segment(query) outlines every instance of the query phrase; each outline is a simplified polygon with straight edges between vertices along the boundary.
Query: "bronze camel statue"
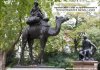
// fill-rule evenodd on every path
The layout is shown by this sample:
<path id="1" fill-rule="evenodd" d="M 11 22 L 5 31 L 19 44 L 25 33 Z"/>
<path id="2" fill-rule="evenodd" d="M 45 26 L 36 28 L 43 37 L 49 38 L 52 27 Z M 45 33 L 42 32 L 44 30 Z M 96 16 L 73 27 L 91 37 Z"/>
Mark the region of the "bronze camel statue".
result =
<path id="1" fill-rule="evenodd" d="M 40 63 L 43 63 L 44 51 L 45 46 L 48 38 L 50 36 L 55 36 L 60 32 L 61 24 L 65 21 L 69 20 L 68 16 L 67 18 L 63 17 L 56 17 L 56 27 L 54 28 L 49 27 L 51 26 L 38 25 L 30 26 L 26 27 L 22 33 L 22 43 L 21 52 L 20 57 L 21 55 L 20 60 L 20 64 L 24 63 L 23 62 L 24 54 L 24 50 L 27 42 L 28 44 L 30 53 L 29 51 L 29 54 L 32 62 L 34 63 L 34 61 L 32 53 L 32 46 L 34 42 L 34 39 L 40 39 L 40 45 L 41 49 L 40 58 Z M 42 24 L 46 24 L 48 23 L 42 20 L 41 21 Z"/>

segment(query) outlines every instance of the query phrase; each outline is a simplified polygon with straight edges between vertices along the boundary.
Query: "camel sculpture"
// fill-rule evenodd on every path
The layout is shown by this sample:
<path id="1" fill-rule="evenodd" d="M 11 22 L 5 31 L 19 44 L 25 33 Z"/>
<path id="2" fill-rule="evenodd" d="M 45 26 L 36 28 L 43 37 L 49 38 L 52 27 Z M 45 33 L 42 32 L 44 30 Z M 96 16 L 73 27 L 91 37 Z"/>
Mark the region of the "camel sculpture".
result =
<path id="1" fill-rule="evenodd" d="M 20 57 L 21 55 L 20 60 L 21 65 L 23 62 L 24 55 L 24 51 L 26 44 L 27 43 L 28 43 L 29 49 L 29 53 L 32 63 L 34 63 L 34 59 L 32 58 L 34 58 L 32 54 L 32 46 L 34 42 L 34 39 L 40 39 L 40 45 L 41 49 L 40 58 L 40 63 L 43 63 L 44 51 L 45 46 L 48 38 L 50 36 L 55 36 L 60 32 L 61 24 L 65 21 L 69 20 L 68 16 L 67 18 L 63 17 L 56 17 L 56 27 L 54 28 L 49 27 L 51 26 L 39 25 L 29 26 L 25 28 L 22 34 L 22 43 L 21 52 Z M 41 21 L 42 24 L 47 24 L 47 22 L 42 20 Z"/>

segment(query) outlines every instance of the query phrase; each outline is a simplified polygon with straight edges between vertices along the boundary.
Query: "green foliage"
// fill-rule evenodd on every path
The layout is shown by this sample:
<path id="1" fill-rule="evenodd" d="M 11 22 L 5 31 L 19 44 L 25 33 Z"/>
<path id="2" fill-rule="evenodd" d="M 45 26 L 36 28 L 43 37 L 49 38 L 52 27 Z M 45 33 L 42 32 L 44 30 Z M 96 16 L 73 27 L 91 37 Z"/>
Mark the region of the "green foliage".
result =
<path id="1" fill-rule="evenodd" d="M 93 16 L 89 15 L 87 13 L 83 13 L 77 12 L 79 13 L 67 13 L 73 16 L 71 17 L 79 17 L 84 18 L 85 21 L 79 22 L 82 23 L 75 28 L 70 28 L 64 25 L 65 26 L 62 26 L 61 32 L 55 37 L 50 37 L 48 40 L 46 50 L 46 54 L 51 54 L 47 56 L 48 60 L 46 64 L 51 65 L 58 67 L 66 67 L 66 66 L 70 67 L 73 65 L 70 63 L 72 60 L 76 60 L 78 55 L 75 53 L 64 54 L 62 53 L 63 49 L 66 44 L 66 43 L 63 38 L 63 36 L 66 36 L 72 39 L 71 44 L 70 42 L 71 46 L 70 48 L 71 48 L 73 52 L 74 47 L 74 44 L 73 39 L 79 37 L 78 33 L 81 32 L 86 32 L 91 40 L 95 43 L 98 48 L 98 50 L 95 56 L 95 57 L 99 62 L 100 60 L 100 56 L 99 58 L 100 50 L 100 21 L 98 17 Z M 29 15 L 30 17 L 30 10 L 32 9 L 34 0 L 0 0 L 0 50 L 6 51 L 12 48 L 12 46 L 18 37 L 19 33 L 24 26 L 26 26 L 26 20 L 25 20 Z M 39 2 L 40 8 L 47 13 L 48 17 L 50 18 L 51 24 L 54 28 L 55 25 L 55 22 L 54 17 L 51 10 L 51 6 L 55 3 L 51 0 L 38 0 Z M 36 41 L 35 46 L 36 46 L 35 50 L 36 56 L 38 56 L 40 48 L 38 43 L 40 42 Z M 17 59 L 9 59 L 14 62 L 14 64 L 16 63 Z M 60 0 L 55 0 L 56 2 L 60 2 Z M 98 16 L 99 13 L 94 13 Z M 50 52 L 56 53 L 58 54 L 53 54 Z M 70 5 L 72 6 L 71 3 Z M 64 34 L 67 33 L 66 35 Z M 67 4 L 66 6 L 68 6 Z M 53 56 L 50 56 L 51 55 Z M 13 61 L 14 60 L 16 61 Z M 12 64 L 13 66 L 13 63 Z"/>
<path id="2" fill-rule="evenodd" d="M 100 47 L 99 47 L 96 52 L 94 56 L 93 56 L 95 60 L 99 61 L 100 63 Z"/>
<path id="3" fill-rule="evenodd" d="M 6 66 L 10 66 L 11 67 L 17 64 L 18 63 L 18 59 L 16 57 L 15 59 L 16 53 L 15 51 L 10 51 L 10 52 L 6 54 L 6 60 L 7 58 L 6 62 Z"/>
<path id="4" fill-rule="evenodd" d="M 100 29 L 96 27 L 92 27 L 88 29 L 87 32 L 88 33 L 90 38 L 96 45 L 98 48 L 100 45 Z"/>
<path id="5" fill-rule="evenodd" d="M 66 54 L 62 52 L 58 52 L 56 51 L 54 52 L 50 52 L 46 54 L 48 56 L 45 56 L 49 58 L 48 59 L 45 64 L 49 65 L 50 66 L 60 67 L 65 68 L 67 67 L 70 68 L 74 65 L 72 63 L 75 59 L 76 61 L 77 54 L 75 53 Z"/>

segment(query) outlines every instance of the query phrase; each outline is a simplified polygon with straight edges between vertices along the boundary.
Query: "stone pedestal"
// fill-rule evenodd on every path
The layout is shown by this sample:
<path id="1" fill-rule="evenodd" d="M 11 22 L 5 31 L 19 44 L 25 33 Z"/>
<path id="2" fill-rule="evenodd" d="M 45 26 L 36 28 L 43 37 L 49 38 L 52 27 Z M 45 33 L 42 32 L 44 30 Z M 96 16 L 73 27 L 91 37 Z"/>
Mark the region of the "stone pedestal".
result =
<path id="1" fill-rule="evenodd" d="M 0 50 L 0 70 L 5 70 L 5 53 L 2 53 Z"/>
<path id="2" fill-rule="evenodd" d="M 8 68 L 5 70 L 66 70 L 63 68 Z"/>
<path id="3" fill-rule="evenodd" d="M 17 65 L 12 68 L 6 68 L 6 70 L 66 70 L 63 68 L 57 68 L 54 66 L 49 66 L 42 64 L 38 64 L 40 65 L 31 65 L 25 66 Z"/>
<path id="4" fill-rule="evenodd" d="M 99 61 L 74 61 L 74 63 L 73 70 L 97 70 L 98 62 Z"/>

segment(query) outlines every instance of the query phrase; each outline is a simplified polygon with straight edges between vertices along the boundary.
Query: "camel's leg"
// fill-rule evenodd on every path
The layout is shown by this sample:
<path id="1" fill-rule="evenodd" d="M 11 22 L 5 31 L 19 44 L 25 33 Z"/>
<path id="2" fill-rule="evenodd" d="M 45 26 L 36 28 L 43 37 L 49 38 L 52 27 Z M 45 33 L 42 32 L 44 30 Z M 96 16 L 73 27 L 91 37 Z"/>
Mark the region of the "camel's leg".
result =
<path id="1" fill-rule="evenodd" d="M 29 53 L 32 65 L 33 63 L 34 65 L 34 60 L 33 57 L 34 59 L 32 51 L 33 49 L 32 48 L 33 44 L 33 40 L 28 39 L 28 43 L 29 49 Z"/>
<path id="2" fill-rule="evenodd" d="M 24 52 L 27 41 L 27 39 L 26 38 L 22 38 L 22 44 L 21 51 L 19 64 L 23 65 L 21 64 L 23 64 L 24 56 Z"/>
<path id="3" fill-rule="evenodd" d="M 42 64 L 44 61 L 44 51 L 47 40 L 46 38 L 42 38 L 40 41 L 41 50 L 40 55 L 40 63 Z"/>

